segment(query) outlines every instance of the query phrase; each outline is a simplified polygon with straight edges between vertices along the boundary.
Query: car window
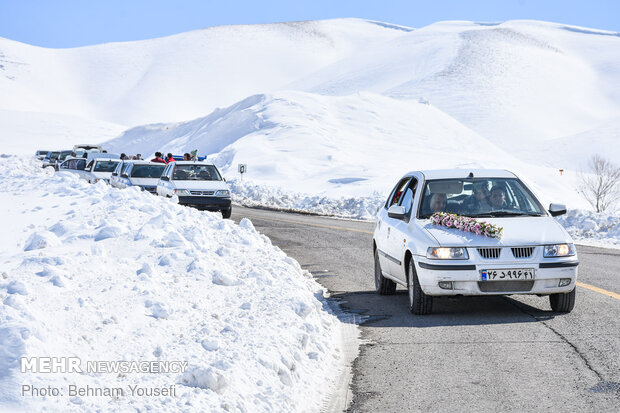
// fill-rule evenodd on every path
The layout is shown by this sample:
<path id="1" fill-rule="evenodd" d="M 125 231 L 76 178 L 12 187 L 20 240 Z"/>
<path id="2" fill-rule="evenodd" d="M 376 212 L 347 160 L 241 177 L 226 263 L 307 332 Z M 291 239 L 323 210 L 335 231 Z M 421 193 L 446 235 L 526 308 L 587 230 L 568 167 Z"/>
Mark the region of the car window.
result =
<path id="1" fill-rule="evenodd" d="M 392 191 L 384 208 L 388 208 L 393 205 L 397 205 L 402 195 L 404 190 L 409 182 L 411 178 L 409 177 L 405 177 L 400 181 Z"/>
<path id="2" fill-rule="evenodd" d="M 426 182 L 420 203 L 419 218 L 427 218 L 435 212 L 447 212 L 471 217 L 494 216 L 545 215 L 544 209 L 536 198 L 522 182 L 515 178 L 470 178 L 466 179 L 454 179 L 432 180 Z"/>
<path id="3" fill-rule="evenodd" d="M 112 172 L 117 167 L 118 163 L 119 162 L 115 161 L 108 160 L 106 161 L 97 161 L 94 168 L 93 172 Z"/>
<path id="4" fill-rule="evenodd" d="M 145 165 L 134 165 L 131 171 L 131 177 L 136 178 L 160 178 L 166 166 L 165 164 L 157 165 L 158 164 L 153 165 L 143 164 Z"/>
<path id="5" fill-rule="evenodd" d="M 122 160 L 121 162 L 118 162 L 112 174 L 116 176 L 119 174 L 123 164 Z"/>
<path id="6" fill-rule="evenodd" d="M 405 215 L 409 215 L 412 209 L 415 192 L 417 185 L 417 180 L 413 177 L 405 190 L 403 197 L 402 195 L 398 205 L 405 206 Z"/>
<path id="7" fill-rule="evenodd" d="M 175 165 L 173 175 L 173 180 L 184 180 L 207 181 L 221 181 L 222 179 L 217 169 L 214 165 L 196 164 L 186 164 L 184 165 Z"/>
<path id="8" fill-rule="evenodd" d="M 130 163 L 125 163 L 122 168 L 121 173 L 122 174 L 123 174 L 127 173 L 130 168 L 132 164 Z"/>

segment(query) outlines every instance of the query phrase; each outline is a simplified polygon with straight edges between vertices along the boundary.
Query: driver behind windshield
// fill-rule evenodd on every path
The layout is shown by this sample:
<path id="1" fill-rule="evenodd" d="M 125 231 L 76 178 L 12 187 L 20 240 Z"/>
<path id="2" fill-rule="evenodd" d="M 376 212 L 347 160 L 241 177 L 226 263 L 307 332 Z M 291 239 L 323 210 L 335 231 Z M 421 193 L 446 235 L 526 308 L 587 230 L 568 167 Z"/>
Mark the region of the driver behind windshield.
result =
<path id="1" fill-rule="evenodd" d="M 491 189 L 490 202 L 491 206 L 494 210 L 503 209 L 508 207 L 506 200 L 506 194 L 504 188 L 499 186 L 495 186 Z"/>

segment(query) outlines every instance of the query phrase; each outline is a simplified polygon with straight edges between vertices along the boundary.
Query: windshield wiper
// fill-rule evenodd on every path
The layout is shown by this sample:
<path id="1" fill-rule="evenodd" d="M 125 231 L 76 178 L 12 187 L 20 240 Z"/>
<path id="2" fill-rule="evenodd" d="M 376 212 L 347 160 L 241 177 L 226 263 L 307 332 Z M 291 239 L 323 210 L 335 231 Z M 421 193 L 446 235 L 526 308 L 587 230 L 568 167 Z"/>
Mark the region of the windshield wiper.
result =
<path id="1" fill-rule="evenodd" d="M 492 211 L 485 213 L 481 214 L 477 214 L 476 217 L 497 217 L 518 216 L 542 216 L 541 214 L 537 213 L 532 213 L 513 211 Z"/>

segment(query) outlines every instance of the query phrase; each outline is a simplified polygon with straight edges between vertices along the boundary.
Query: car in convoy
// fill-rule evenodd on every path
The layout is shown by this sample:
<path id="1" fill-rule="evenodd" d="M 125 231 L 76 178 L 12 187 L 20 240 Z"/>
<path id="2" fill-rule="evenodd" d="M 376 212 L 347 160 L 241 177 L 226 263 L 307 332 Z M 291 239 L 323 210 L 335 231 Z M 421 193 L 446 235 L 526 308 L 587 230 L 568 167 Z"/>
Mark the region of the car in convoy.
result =
<path id="1" fill-rule="evenodd" d="M 43 168 L 50 167 L 54 167 L 56 161 L 60 155 L 60 151 L 49 151 L 45 156 L 42 161 L 42 166 Z"/>
<path id="2" fill-rule="evenodd" d="M 69 157 L 71 157 L 73 153 L 73 151 L 69 150 L 64 150 L 59 152 L 59 154 L 55 161 L 53 166 L 56 171 L 58 170 L 61 163 Z"/>
<path id="3" fill-rule="evenodd" d="M 90 183 L 95 183 L 99 181 L 103 181 L 109 183 L 111 176 L 113 172 L 121 161 L 118 157 L 111 158 L 101 157 L 96 157 L 88 162 L 84 170 L 83 178 L 87 180 Z"/>
<path id="4" fill-rule="evenodd" d="M 207 161 L 176 161 L 167 165 L 157 185 L 157 195 L 168 197 L 178 196 L 179 204 L 195 207 L 199 209 L 214 211 L 221 211 L 223 218 L 230 218 L 232 209 L 230 189 L 215 165 Z"/>
<path id="5" fill-rule="evenodd" d="M 155 195 L 157 184 L 167 164 L 158 163 L 142 160 L 126 160 L 120 162 L 112 173 L 110 179 L 111 186 L 122 189 L 132 186 L 137 186 Z"/>
<path id="6" fill-rule="evenodd" d="M 73 146 L 73 153 L 75 153 L 76 157 L 81 157 L 85 153 L 96 153 L 103 152 L 103 150 L 102 146 L 93 144 L 78 144 Z"/>
<path id="7" fill-rule="evenodd" d="M 36 159 L 41 160 L 43 160 L 47 155 L 50 151 L 46 150 L 37 150 L 35 154 Z"/>
<path id="8" fill-rule="evenodd" d="M 67 172 L 79 174 L 81 178 L 87 163 L 87 159 L 85 158 L 69 157 L 63 161 L 59 166 L 58 172 Z"/>
<path id="9" fill-rule="evenodd" d="M 398 283 L 408 289 L 410 311 L 415 314 L 429 314 L 432 310 L 433 297 L 443 296 L 532 294 L 549 297 L 551 309 L 557 312 L 571 312 L 575 303 L 575 287 L 579 263 L 575 247 L 569 234 L 553 217 L 566 213 L 565 205 L 551 204 L 546 211 L 532 191 L 513 173 L 503 170 L 457 170 L 416 171 L 408 173 L 400 179 L 377 214 L 373 240 L 375 286 L 377 293 L 384 295 L 393 294 Z"/>

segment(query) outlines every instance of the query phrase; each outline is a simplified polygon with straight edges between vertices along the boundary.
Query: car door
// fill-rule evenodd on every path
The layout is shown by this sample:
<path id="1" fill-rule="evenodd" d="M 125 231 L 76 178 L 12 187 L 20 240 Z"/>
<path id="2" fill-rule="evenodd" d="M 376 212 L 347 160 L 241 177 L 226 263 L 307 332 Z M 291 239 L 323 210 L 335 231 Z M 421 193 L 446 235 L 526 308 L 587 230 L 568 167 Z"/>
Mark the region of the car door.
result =
<path id="1" fill-rule="evenodd" d="M 398 258 L 394 257 L 390 251 L 393 251 L 392 242 L 392 230 L 395 220 L 387 215 L 387 211 L 390 206 L 397 205 L 412 177 L 406 176 L 399 181 L 392 191 L 386 203 L 380 212 L 377 221 L 375 229 L 375 241 L 377 246 L 380 264 L 383 271 L 393 276 L 393 271 L 392 264 L 397 264 Z"/>
<path id="2" fill-rule="evenodd" d="M 409 230 L 410 232 L 409 222 L 414 212 L 413 206 L 418 186 L 418 180 L 414 177 L 412 177 L 399 200 L 398 205 L 405 207 L 405 215 L 404 219 L 388 218 L 391 226 L 390 242 L 386 252 L 396 260 L 390 260 L 390 271 L 393 276 L 406 283 L 405 266 L 403 261 L 407 242 L 410 237 Z"/>
<path id="3" fill-rule="evenodd" d="M 167 195 L 166 188 L 166 183 L 168 182 L 169 178 L 169 172 L 172 168 L 172 164 L 169 164 L 164 170 L 160 178 L 157 183 L 156 193 L 160 196 L 165 196 Z"/>

